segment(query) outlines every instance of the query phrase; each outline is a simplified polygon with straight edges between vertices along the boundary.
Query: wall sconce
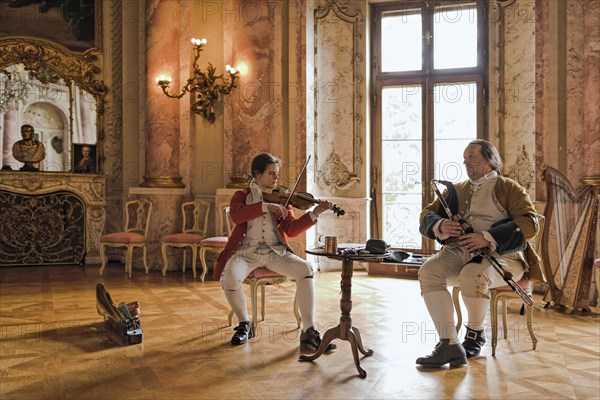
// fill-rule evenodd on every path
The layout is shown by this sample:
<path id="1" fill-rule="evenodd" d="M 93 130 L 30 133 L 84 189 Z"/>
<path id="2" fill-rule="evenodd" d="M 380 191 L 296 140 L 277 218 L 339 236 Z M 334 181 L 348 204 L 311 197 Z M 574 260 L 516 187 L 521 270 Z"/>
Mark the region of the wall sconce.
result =
<path id="1" fill-rule="evenodd" d="M 215 115 L 213 111 L 213 102 L 219 98 L 219 95 L 228 95 L 236 86 L 236 80 L 239 76 L 239 72 L 228 65 L 226 66 L 227 76 L 220 75 L 216 75 L 216 70 L 209 62 L 206 72 L 202 72 L 197 65 L 198 60 L 208 40 L 192 38 L 191 41 L 194 47 L 195 55 L 193 63 L 193 76 L 188 79 L 180 94 L 174 95 L 168 93 L 169 86 L 172 81 L 171 77 L 163 75 L 157 76 L 156 81 L 157 85 L 161 87 L 166 96 L 179 99 L 189 92 L 195 96 L 194 101 L 191 107 L 191 111 L 200 115 L 212 124 L 215 120 Z"/>

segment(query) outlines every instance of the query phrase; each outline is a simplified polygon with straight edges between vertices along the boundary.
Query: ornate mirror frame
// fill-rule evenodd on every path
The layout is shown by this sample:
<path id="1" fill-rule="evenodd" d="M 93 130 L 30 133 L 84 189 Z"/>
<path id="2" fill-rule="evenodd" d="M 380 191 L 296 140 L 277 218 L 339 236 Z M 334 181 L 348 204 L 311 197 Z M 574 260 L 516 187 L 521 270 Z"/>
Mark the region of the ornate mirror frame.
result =
<path id="1" fill-rule="evenodd" d="M 98 168 L 97 173 L 103 174 L 104 151 L 103 147 L 104 131 L 104 113 L 105 97 L 108 90 L 103 81 L 96 79 L 101 71 L 95 63 L 97 59 L 98 49 L 91 49 L 82 54 L 72 53 L 64 48 L 47 41 L 27 38 L 8 37 L 0 39 L 0 71 L 15 64 L 23 64 L 28 71 L 48 70 L 69 84 L 74 83 L 84 90 L 93 95 L 96 101 L 96 131 Z"/>

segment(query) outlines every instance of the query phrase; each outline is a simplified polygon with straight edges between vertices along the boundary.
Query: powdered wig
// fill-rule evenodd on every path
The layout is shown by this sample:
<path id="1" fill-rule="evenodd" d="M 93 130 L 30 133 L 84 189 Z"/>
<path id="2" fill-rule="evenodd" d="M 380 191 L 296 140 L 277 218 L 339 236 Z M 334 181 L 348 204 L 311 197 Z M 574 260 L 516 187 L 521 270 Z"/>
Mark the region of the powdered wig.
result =
<path id="1" fill-rule="evenodd" d="M 500 155 L 497 149 L 493 144 L 488 141 L 481 139 L 475 139 L 468 144 L 476 144 L 481 146 L 481 153 L 486 160 L 488 161 L 494 171 L 495 170 L 498 174 L 502 175 L 503 163 L 501 159 Z"/>
<path id="2" fill-rule="evenodd" d="M 259 174 L 264 173 L 267 168 L 269 164 L 276 164 L 281 165 L 281 160 L 269 153 L 261 153 L 254 157 L 251 164 L 251 173 L 254 178 Z"/>

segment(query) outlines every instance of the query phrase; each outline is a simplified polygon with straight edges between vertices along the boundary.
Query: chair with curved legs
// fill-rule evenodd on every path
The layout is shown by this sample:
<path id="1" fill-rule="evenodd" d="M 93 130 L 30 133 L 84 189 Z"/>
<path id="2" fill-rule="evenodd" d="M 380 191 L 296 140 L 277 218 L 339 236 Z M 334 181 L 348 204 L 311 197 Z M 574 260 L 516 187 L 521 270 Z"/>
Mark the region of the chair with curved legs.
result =
<path id="1" fill-rule="evenodd" d="M 181 206 L 182 224 L 182 232 L 168 235 L 161 238 L 161 251 L 163 262 L 162 274 L 165 276 L 168 268 L 168 259 L 167 255 L 169 247 L 178 248 L 183 248 L 182 270 L 185 274 L 186 264 L 186 251 L 189 247 L 191 251 L 191 255 L 193 278 L 195 279 L 197 275 L 196 267 L 197 255 L 199 251 L 201 243 L 207 231 L 208 221 L 208 217 L 210 209 L 210 203 L 200 200 L 183 202 Z M 204 282 L 204 278 L 206 274 L 204 267 L 201 276 L 201 281 Z"/>
<path id="2" fill-rule="evenodd" d="M 490 314 L 492 333 L 492 355 L 494 357 L 498 339 L 498 304 L 502 304 L 503 335 L 506 340 L 508 336 L 507 311 L 507 301 L 511 299 L 516 299 L 521 300 L 519 296 L 512 290 L 510 286 L 506 285 L 501 287 L 490 289 Z M 523 303 L 527 327 L 532 343 L 533 351 L 537 346 L 537 338 L 533 330 L 533 307 Z M 454 287 L 452 293 L 453 302 L 457 315 L 457 323 L 456 328 L 459 332 L 462 324 L 462 314 L 459 299 L 460 287 Z M 540 246 L 541 238 L 545 222 L 544 216 L 538 214 L 539 230 L 535 237 L 530 240 L 538 255 Z M 516 283 L 527 293 L 532 297 L 533 287 L 532 282 L 526 277 L 524 277 Z"/>
<path id="3" fill-rule="evenodd" d="M 291 280 L 288 277 L 281 275 L 266 268 L 257 268 L 251 272 L 249 276 L 244 281 L 244 283 L 249 285 L 251 302 L 252 315 L 251 326 L 255 332 L 258 321 L 258 288 L 261 289 L 261 321 L 264 321 L 265 317 L 266 293 L 266 286 L 271 285 L 277 285 Z M 294 299 L 293 309 L 298 329 L 300 328 L 301 318 L 298 307 L 297 293 Z M 231 310 L 228 317 L 228 321 L 230 326 L 232 325 L 234 312 L 235 311 Z"/>
<path id="4" fill-rule="evenodd" d="M 203 270 L 202 281 L 207 271 L 206 253 L 220 254 L 224 249 L 232 229 L 232 223 L 229 216 L 229 203 L 221 203 L 217 208 L 219 225 L 216 236 L 205 238 L 200 241 L 199 251 L 199 255 Z"/>
<path id="5" fill-rule="evenodd" d="M 290 279 L 265 268 L 257 268 L 243 281 L 250 286 L 250 294 L 252 309 L 252 327 L 256 329 L 258 309 L 258 288 L 261 287 L 261 321 L 265 319 L 266 286 L 283 283 Z M 200 258 L 204 271 L 207 269 L 205 256 L 207 252 L 216 253 L 218 254 L 223 251 L 233 228 L 233 223 L 229 216 L 229 203 L 221 203 L 218 208 L 220 210 L 219 229 L 221 236 L 210 237 L 201 241 L 200 254 Z M 298 328 L 301 321 L 297 303 L 297 299 L 294 300 L 294 312 Z M 231 310 L 228 319 L 231 326 L 233 317 L 233 310 Z"/>
<path id="6" fill-rule="evenodd" d="M 153 205 L 151 201 L 142 199 L 127 201 L 125 205 L 125 223 L 123 231 L 106 234 L 101 236 L 99 249 L 101 261 L 101 266 L 98 274 L 102 276 L 107 261 L 106 252 L 106 247 L 126 247 L 126 252 L 125 271 L 130 279 L 132 275 L 132 266 L 133 252 L 135 248 L 143 248 L 143 259 L 146 275 L 149 270 L 146 257 L 147 251 L 147 237 L 150 219 Z"/>

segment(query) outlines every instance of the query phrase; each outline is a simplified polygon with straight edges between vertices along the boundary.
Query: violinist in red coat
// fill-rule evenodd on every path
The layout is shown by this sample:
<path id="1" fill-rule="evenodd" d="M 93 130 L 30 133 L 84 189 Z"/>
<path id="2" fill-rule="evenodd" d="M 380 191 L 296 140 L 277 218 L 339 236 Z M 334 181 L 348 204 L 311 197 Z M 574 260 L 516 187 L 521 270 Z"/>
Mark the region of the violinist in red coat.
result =
<path id="1" fill-rule="evenodd" d="M 216 279 L 220 279 L 225 296 L 237 317 L 239 323 L 231 340 L 231 344 L 243 344 L 254 336 L 248 315 L 245 295 L 242 285 L 245 278 L 256 268 L 264 267 L 295 280 L 297 284 L 297 294 L 299 310 L 302 318 L 301 344 L 317 349 L 321 342 L 321 336 L 315 327 L 315 306 L 313 276 L 314 268 L 312 264 L 296 255 L 290 247 L 287 238 L 298 236 L 316 224 L 319 215 L 333 207 L 332 203 L 326 200 L 320 200 L 315 208 L 299 218 L 295 218 L 291 206 L 285 207 L 280 204 L 268 203 L 263 200 L 263 191 L 273 190 L 278 184 L 281 161 L 269 153 L 261 153 L 254 158 L 251 166 L 253 181 L 248 188 L 236 192 L 232 197 L 230 204 L 230 216 L 235 225 L 225 249 L 218 258 L 213 275 Z M 331 342 L 326 350 L 332 350 L 337 346 Z"/>

